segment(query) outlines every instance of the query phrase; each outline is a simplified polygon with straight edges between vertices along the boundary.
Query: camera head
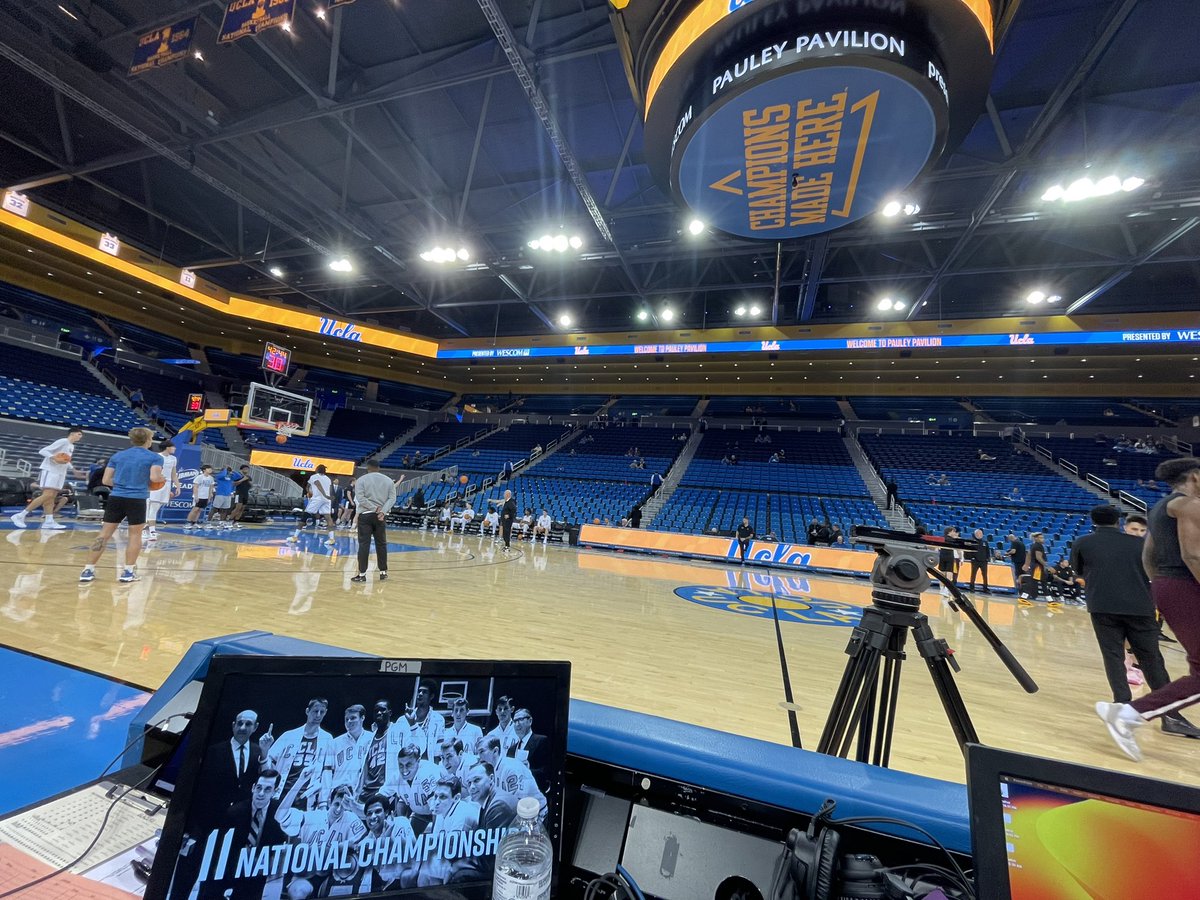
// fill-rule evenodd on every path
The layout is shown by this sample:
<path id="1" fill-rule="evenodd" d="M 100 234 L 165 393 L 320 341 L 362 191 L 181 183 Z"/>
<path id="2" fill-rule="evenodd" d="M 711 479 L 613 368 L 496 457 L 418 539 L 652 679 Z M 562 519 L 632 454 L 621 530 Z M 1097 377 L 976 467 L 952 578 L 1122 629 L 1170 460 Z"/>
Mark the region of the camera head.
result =
<path id="1" fill-rule="evenodd" d="M 869 578 L 874 590 L 874 599 L 881 604 L 902 607 L 915 607 L 919 605 L 919 595 L 931 586 L 928 570 L 936 568 L 938 561 L 938 551 L 945 547 L 969 549 L 973 546 L 968 542 L 957 539 L 895 531 L 856 525 L 852 530 L 852 542 L 872 546 L 878 556 Z"/>

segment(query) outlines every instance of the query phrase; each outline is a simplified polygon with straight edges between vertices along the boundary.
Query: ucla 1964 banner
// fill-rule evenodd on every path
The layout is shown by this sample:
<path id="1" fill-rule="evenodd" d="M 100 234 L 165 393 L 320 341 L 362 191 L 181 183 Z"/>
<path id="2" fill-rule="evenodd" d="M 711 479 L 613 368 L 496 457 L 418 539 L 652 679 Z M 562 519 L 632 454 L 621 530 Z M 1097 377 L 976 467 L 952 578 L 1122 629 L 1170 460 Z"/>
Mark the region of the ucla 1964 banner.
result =
<path id="1" fill-rule="evenodd" d="M 227 5 L 217 43 L 225 43 L 235 41 L 249 35 L 255 35 L 265 30 L 282 25 L 292 19 L 296 0 L 232 0 Z"/>
<path id="2" fill-rule="evenodd" d="M 129 75 L 137 75 L 154 68 L 171 64 L 183 58 L 188 54 L 194 31 L 196 20 L 195 15 L 192 18 L 158 28 L 139 36 L 129 71 Z"/>

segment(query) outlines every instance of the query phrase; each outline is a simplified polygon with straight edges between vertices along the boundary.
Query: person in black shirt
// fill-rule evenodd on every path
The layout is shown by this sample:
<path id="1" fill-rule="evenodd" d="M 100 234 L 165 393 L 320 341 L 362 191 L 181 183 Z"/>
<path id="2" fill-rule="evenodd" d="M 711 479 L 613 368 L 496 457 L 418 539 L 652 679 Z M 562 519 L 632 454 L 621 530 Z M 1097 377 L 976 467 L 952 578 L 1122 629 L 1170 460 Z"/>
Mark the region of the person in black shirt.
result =
<path id="1" fill-rule="evenodd" d="M 1019 589 L 1021 579 L 1027 556 L 1026 545 L 1014 534 L 1010 532 L 1007 536 L 1009 544 L 1006 554 L 1013 569 L 1013 585 Z"/>
<path id="2" fill-rule="evenodd" d="M 976 547 L 969 553 L 969 560 L 971 565 L 969 583 L 969 591 L 976 592 L 975 580 L 981 573 L 983 586 L 982 593 L 990 594 L 988 578 L 989 551 L 983 531 L 976 528 L 973 534 L 973 541 Z"/>
<path id="3" fill-rule="evenodd" d="M 813 546 L 819 542 L 821 533 L 821 524 L 814 518 L 808 525 L 806 532 L 807 541 L 808 545 Z"/>
<path id="4" fill-rule="evenodd" d="M 510 550 L 511 536 L 513 525 L 517 517 L 517 504 L 510 489 L 504 492 L 504 500 L 500 512 L 502 541 L 506 552 Z"/>
<path id="5" fill-rule="evenodd" d="M 249 495 L 252 485 L 249 465 L 240 466 L 238 479 L 234 483 L 234 488 L 236 500 L 234 509 L 231 517 L 235 523 L 239 522 L 249 503 Z"/>
<path id="6" fill-rule="evenodd" d="M 1073 542 L 1071 564 L 1085 585 L 1085 600 L 1101 653 L 1114 703 L 1127 704 L 1132 700 L 1125 664 L 1125 646 L 1127 641 L 1151 689 L 1156 690 L 1170 683 L 1158 645 L 1158 625 L 1147 576 L 1142 561 L 1143 539 L 1119 531 L 1119 511 L 1111 505 L 1100 505 L 1090 511 L 1095 531 Z M 1162 730 L 1169 734 L 1200 738 L 1200 730 L 1176 712 L 1162 716 Z"/>
<path id="7" fill-rule="evenodd" d="M 886 496 L 886 509 L 891 510 L 895 505 L 897 498 L 898 485 L 893 476 L 889 476 L 885 482 Z"/>
<path id="8" fill-rule="evenodd" d="M 632 509 L 629 516 L 630 524 L 631 528 L 640 528 L 640 524 L 642 519 L 642 510 L 640 505 L 635 505 Z"/>
<path id="9" fill-rule="evenodd" d="M 736 536 L 739 547 L 741 559 L 741 564 L 745 564 L 748 551 L 751 541 L 755 538 L 755 533 L 748 518 L 743 517 L 742 521 L 736 530 Z"/>
<path id="10" fill-rule="evenodd" d="M 1029 554 L 1026 565 L 1026 570 L 1021 580 L 1018 600 L 1019 604 L 1028 606 L 1035 600 L 1044 593 L 1043 586 L 1048 579 L 1048 571 L 1049 567 L 1042 532 L 1033 532 L 1030 536 L 1032 542 L 1029 549 Z"/>

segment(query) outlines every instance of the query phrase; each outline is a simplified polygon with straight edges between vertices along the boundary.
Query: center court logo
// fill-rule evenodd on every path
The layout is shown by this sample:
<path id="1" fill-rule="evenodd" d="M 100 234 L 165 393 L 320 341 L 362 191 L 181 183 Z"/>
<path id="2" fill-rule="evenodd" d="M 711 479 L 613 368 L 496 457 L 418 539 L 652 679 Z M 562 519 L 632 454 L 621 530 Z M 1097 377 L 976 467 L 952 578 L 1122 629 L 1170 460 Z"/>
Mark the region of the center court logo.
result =
<path id="1" fill-rule="evenodd" d="M 850 604 L 811 597 L 781 596 L 775 595 L 775 603 L 780 620 L 817 625 L 853 627 L 861 620 L 862 608 Z M 682 599 L 707 607 L 760 618 L 772 618 L 771 595 L 736 588 L 695 585 L 676 588 L 674 593 Z"/>

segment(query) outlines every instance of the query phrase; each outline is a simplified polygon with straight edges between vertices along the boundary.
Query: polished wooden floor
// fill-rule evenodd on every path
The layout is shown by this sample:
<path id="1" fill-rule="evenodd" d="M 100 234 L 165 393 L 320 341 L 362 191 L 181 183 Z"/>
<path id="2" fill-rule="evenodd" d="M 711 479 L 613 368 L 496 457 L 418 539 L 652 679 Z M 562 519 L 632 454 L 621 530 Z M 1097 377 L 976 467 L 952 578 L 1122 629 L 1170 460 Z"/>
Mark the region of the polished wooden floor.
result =
<path id="1" fill-rule="evenodd" d="M 161 539 L 141 560 L 141 583 L 117 584 L 114 551 L 109 550 L 91 586 L 76 581 L 93 528 L 59 532 L 0 530 L 0 643 L 155 688 L 195 640 L 256 628 L 388 656 L 567 659 L 573 663 L 572 696 L 777 742 L 790 742 L 773 622 L 756 613 L 773 590 L 782 610 L 805 610 L 813 598 L 865 606 L 870 596 L 861 582 L 524 544 L 508 558 L 487 540 L 396 530 L 390 539 L 411 549 L 393 554 L 388 583 L 352 584 L 354 541 L 342 536 L 331 549 L 315 534 L 289 546 L 284 528 L 252 527 L 233 535 L 160 529 Z M 1034 696 L 1023 692 L 974 628 L 932 593 L 921 604 L 938 635 L 949 641 L 963 670 L 957 680 L 983 742 L 1012 749 L 1200 785 L 1200 741 L 1162 735 L 1153 725 L 1138 732 L 1147 760 L 1137 765 L 1119 753 L 1091 708 L 1096 699 L 1110 699 L 1088 617 L 1080 609 L 1017 608 L 1013 600 L 978 597 L 979 610 L 1042 687 Z M 904 672 L 892 766 L 912 772 L 962 782 L 964 765 L 924 666 L 914 658 Z M 844 665 L 849 628 L 784 621 L 782 628 L 805 746 L 814 747 Z M 728 593 L 742 614 L 689 601 L 674 593 L 681 586 Z M 1163 645 L 1167 668 L 1174 675 L 1185 669 L 1179 645 Z"/>

